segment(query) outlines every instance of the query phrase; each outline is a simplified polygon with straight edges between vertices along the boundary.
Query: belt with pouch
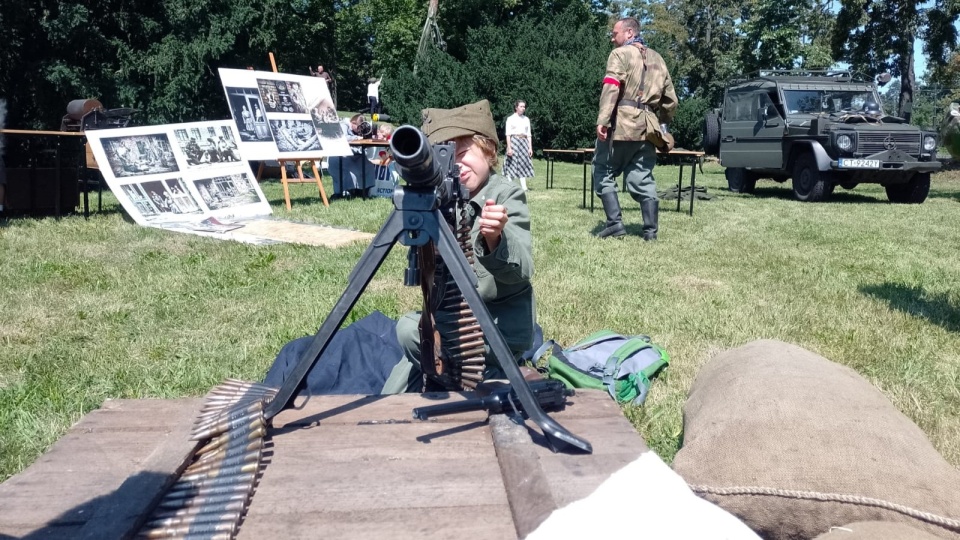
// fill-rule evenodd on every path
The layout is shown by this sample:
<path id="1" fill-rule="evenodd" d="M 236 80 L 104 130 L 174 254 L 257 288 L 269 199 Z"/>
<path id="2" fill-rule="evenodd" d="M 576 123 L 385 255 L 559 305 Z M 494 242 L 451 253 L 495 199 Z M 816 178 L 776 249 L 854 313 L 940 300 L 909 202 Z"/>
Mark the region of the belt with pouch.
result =
<path id="1" fill-rule="evenodd" d="M 648 105 L 644 103 L 640 103 L 635 100 L 621 99 L 617 104 L 618 107 L 628 106 L 637 108 L 642 110 L 653 111 Z"/>

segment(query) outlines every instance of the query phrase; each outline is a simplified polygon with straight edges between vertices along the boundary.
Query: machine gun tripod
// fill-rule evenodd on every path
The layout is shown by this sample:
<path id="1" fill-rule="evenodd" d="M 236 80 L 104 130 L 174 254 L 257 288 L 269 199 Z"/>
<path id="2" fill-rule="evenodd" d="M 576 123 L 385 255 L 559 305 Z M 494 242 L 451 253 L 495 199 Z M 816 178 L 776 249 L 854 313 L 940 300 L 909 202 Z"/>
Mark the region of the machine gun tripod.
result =
<path id="1" fill-rule="evenodd" d="M 390 145 L 396 162 L 409 175 L 402 175 L 409 185 L 395 189 L 393 201 L 395 207 L 350 274 L 347 287 L 288 377 L 264 410 L 266 421 L 290 406 L 306 377 L 346 318 L 395 244 L 400 243 L 409 247 L 423 246 L 432 241 L 469 306 L 473 311 L 493 353 L 497 357 L 528 417 L 538 425 L 554 452 L 570 447 L 586 452 L 592 452 L 592 444 L 571 433 L 544 412 L 523 377 L 507 344 L 477 290 L 477 279 L 446 222 L 441 210 L 446 199 L 451 196 L 448 185 L 443 182 L 444 173 L 437 158 L 445 158 L 452 164 L 453 145 L 444 145 L 438 150 L 432 149 L 423 133 L 410 125 L 396 129 Z M 435 151 L 444 154 L 435 157 Z"/>

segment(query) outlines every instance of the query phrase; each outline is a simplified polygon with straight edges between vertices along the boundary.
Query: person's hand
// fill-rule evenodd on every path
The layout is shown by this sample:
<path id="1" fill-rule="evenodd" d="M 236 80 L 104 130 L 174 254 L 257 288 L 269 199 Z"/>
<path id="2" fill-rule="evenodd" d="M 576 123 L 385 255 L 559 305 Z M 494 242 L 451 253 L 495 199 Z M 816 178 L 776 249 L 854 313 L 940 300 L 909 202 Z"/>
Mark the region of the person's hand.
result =
<path id="1" fill-rule="evenodd" d="M 513 152 L 512 149 L 508 148 L 506 154 L 506 155 L 511 157 L 513 156 Z"/>
<path id="2" fill-rule="evenodd" d="M 493 199 L 487 199 L 481 213 L 479 220 L 480 227 L 479 230 L 485 241 L 488 249 L 491 252 L 497 248 L 501 239 L 502 231 L 508 220 L 508 216 L 504 206 L 496 204 Z"/>
<path id="3" fill-rule="evenodd" d="M 533 153 L 532 148 L 530 149 L 528 149 L 528 157 L 531 157 L 532 159 Z"/>
<path id="4" fill-rule="evenodd" d="M 601 141 L 606 141 L 608 133 L 608 128 L 605 126 L 598 125 L 597 128 L 597 138 Z"/>

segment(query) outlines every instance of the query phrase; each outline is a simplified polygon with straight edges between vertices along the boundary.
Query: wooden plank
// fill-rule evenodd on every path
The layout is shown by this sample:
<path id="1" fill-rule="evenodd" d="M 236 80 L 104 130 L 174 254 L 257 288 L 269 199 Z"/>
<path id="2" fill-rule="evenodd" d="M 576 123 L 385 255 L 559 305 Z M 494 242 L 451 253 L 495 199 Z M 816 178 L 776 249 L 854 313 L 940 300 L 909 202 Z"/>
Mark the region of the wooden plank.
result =
<path id="1" fill-rule="evenodd" d="M 367 404 L 381 403 L 362 414 L 358 408 L 349 411 L 354 421 L 337 423 L 322 420 L 320 424 L 296 429 L 284 429 L 296 425 L 285 410 L 287 421 L 272 438 L 273 450 L 238 538 L 285 537 L 337 538 L 376 537 L 444 537 L 511 538 L 514 527 L 487 425 L 474 422 L 461 426 L 409 421 L 382 422 L 384 411 L 382 400 L 364 400 Z M 310 528 L 297 528 L 297 522 L 310 522 Z M 411 403 L 410 398 L 396 396 L 397 401 Z"/>
<path id="2" fill-rule="evenodd" d="M 326 512 L 319 514 L 273 514 L 259 519 L 256 533 L 251 533 L 246 524 L 242 525 L 237 538 L 241 540 L 252 538 L 279 538 L 293 540 L 338 539 L 379 539 L 408 538 L 422 540 L 466 539 L 473 540 L 507 540 L 516 538 L 508 506 L 477 506 L 463 507 L 445 507 L 391 509 L 372 511 L 361 508 L 348 512 Z"/>
<path id="3" fill-rule="evenodd" d="M 39 538 L 77 538 L 83 528 L 115 495 L 119 487 L 142 469 L 157 449 L 173 444 L 181 446 L 187 441 L 172 433 L 171 424 L 182 422 L 191 423 L 201 400 L 115 400 L 105 402 L 102 408 L 88 413 L 77 424 L 30 467 L 0 484 L 0 535 L 31 536 Z"/>
<path id="4" fill-rule="evenodd" d="M 577 392 L 564 410 L 550 414 L 563 426 L 593 443 L 593 455 L 551 453 L 536 424 L 500 426 L 496 416 L 488 425 L 484 411 L 438 417 L 426 422 L 412 420 L 413 407 L 466 398 L 465 394 L 410 394 L 395 396 L 315 396 L 299 409 L 284 410 L 275 418 L 270 432 L 267 462 L 239 534 L 241 538 L 371 538 L 394 537 L 439 538 L 515 538 L 535 529 L 552 509 L 587 496 L 611 474 L 639 456 L 647 447 L 620 411 L 620 407 L 603 392 Z M 52 538 L 119 538 L 145 514 L 193 448 L 186 435 L 202 400 L 133 400 L 110 402 L 86 416 L 30 468 L 0 485 L 0 534 Z"/>
<path id="5" fill-rule="evenodd" d="M 524 538 L 538 526 L 557 508 L 548 479 L 540 465 L 540 461 L 526 427 L 516 423 L 509 415 L 497 414 L 490 417 L 493 440 L 516 531 L 518 538 Z"/>

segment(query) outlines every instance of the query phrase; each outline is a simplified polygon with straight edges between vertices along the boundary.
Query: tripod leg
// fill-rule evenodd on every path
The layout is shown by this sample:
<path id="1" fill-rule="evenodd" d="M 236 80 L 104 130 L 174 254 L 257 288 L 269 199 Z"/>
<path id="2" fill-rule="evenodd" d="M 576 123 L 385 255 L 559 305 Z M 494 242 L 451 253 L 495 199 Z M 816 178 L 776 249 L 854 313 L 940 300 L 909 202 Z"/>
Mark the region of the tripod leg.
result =
<path id="1" fill-rule="evenodd" d="M 530 390 L 519 369 L 508 346 L 485 305 L 476 288 L 476 276 L 471 270 L 450 229 L 440 225 L 439 236 L 436 240 L 441 257 L 456 281 L 467 303 L 473 311 L 493 351 L 528 415 L 541 429 L 553 451 L 560 451 L 569 445 L 588 453 L 592 452 L 592 445 L 587 441 L 571 433 L 544 412 Z M 443 223 L 442 217 L 438 211 L 434 211 L 437 221 Z"/>
<path id="2" fill-rule="evenodd" d="M 332 309 L 330 314 L 320 327 L 309 347 L 302 355 L 298 362 L 273 399 L 265 408 L 264 415 L 267 421 L 287 407 L 294 397 L 307 375 L 342 324 L 404 230 L 401 212 L 393 211 L 363 254 L 351 273 L 347 287 Z"/>

